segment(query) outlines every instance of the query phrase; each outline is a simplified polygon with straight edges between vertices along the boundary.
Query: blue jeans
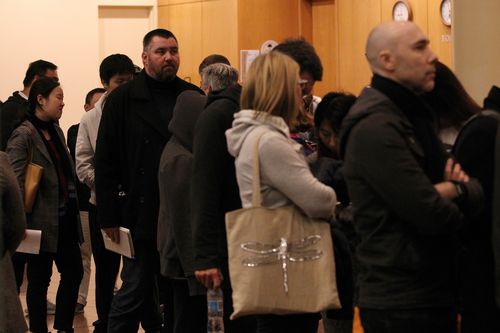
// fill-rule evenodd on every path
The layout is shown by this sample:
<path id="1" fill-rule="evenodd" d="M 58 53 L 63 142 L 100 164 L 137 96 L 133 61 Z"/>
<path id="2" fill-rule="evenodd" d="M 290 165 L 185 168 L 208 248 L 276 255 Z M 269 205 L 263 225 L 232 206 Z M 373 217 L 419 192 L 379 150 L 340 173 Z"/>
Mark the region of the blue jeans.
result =
<path id="1" fill-rule="evenodd" d="M 457 333 L 457 313 L 455 308 L 451 307 L 444 308 L 433 308 L 411 309 L 401 310 L 397 309 L 383 310 L 361 308 L 360 311 L 362 325 L 365 333 Z"/>

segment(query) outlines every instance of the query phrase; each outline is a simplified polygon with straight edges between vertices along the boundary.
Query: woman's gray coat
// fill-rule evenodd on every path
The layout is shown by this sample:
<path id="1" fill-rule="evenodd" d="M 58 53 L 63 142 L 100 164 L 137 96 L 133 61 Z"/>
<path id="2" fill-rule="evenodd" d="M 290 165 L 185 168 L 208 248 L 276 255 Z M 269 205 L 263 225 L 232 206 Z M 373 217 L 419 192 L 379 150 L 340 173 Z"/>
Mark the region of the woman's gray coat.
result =
<path id="1" fill-rule="evenodd" d="M 32 213 L 27 215 L 27 223 L 28 229 L 42 230 L 41 251 L 56 253 L 58 241 L 59 209 L 59 181 L 56 169 L 53 163 L 49 153 L 40 135 L 34 126 L 30 121 L 26 120 L 17 128 L 13 132 L 8 142 L 6 151 L 8 155 L 15 174 L 17 178 L 22 195 L 24 195 L 25 170 L 30 156 L 30 145 L 32 148 L 32 162 L 41 166 L 44 168 L 42 177 L 33 208 Z M 75 183 L 75 173 L 73 164 L 68 150 L 66 149 L 67 157 L 71 164 L 73 183 Z M 62 131 L 58 125 L 54 125 L 62 143 L 66 142 Z M 77 213 L 78 224 L 77 229 L 80 242 L 83 240 L 82 231 L 79 217 Z"/>

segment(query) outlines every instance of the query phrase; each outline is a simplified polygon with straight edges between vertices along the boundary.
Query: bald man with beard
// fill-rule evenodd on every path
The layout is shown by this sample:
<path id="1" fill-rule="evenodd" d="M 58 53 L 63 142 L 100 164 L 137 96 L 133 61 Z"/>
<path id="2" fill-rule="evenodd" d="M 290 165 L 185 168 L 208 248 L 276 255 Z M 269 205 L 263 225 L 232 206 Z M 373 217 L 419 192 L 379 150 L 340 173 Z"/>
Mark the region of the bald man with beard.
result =
<path id="1" fill-rule="evenodd" d="M 373 74 L 370 86 L 365 88 L 343 122 L 340 138 L 341 155 L 345 161 L 345 175 L 353 206 L 354 224 L 361 240 L 357 250 L 360 267 L 359 280 L 359 303 L 362 323 L 366 333 L 380 332 L 389 333 L 448 333 L 456 332 L 455 265 L 457 237 L 465 216 L 479 210 L 482 200 L 482 191 L 477 181 L 470 179 L 460 166 L 447 156 L 432 126 L 432 112 L 420 98 L 420 94 L 432 90 L 434 86 L 436 56 L 429 47 L 429 40 L 413 22 L 388 22 L 375 27 L 369 35 L 366 47 L 366 56 Z"/>

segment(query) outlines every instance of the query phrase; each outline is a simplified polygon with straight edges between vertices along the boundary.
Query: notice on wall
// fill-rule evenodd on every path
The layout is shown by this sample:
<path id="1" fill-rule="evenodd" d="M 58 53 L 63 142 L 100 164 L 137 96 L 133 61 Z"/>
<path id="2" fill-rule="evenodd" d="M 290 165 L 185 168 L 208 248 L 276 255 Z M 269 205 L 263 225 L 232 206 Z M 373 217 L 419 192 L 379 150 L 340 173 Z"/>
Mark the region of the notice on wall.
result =
<path id="1" fill-rule="evenodd" d="M 260 50 L 240 50 L 240 82 L 244 82 L 246 75 L 251 64 L 260 54 Z"/>

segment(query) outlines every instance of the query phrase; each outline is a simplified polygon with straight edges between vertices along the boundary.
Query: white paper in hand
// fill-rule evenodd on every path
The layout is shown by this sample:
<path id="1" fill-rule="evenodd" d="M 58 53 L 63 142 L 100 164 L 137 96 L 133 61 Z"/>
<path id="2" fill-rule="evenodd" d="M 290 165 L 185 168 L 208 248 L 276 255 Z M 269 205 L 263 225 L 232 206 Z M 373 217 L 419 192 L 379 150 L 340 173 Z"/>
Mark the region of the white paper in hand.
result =
<path id="1" fill-rule="evenodd" d="M 22 240 L 17 249 L 16 252 L 19 252 L 33 254 L 39 254 L 40 250 L 41 242 L 41 230 L 26 229 L 26 237 Z"/>
<path id="2" fill-rule="evenodd" d="M 120 243 L 116 243 L 112 241 L 110 237 L 106 234 L 104 230 L 100 229 L 103 237 L 104 243 L 106 249 L 117 253 L 129 258 L 133 259 L 135 254 L 134 252 L 134 248 L 131 234 L 129 229 L 122 227 L 119 228 L 120 238 Z"/>

